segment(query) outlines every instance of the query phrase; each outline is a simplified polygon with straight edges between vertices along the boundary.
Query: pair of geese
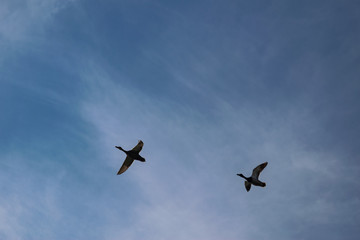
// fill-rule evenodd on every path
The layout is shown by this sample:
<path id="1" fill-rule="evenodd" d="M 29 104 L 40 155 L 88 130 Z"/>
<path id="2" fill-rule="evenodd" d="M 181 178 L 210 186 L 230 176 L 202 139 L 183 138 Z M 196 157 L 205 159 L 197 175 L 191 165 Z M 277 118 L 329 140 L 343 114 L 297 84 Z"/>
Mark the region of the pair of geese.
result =
<path id="1" fill-rule="evenodd" d="M 132 150 L 127 151 L 122 148 L 119 146 L 114 146 L 118 149 L 122 151 L 126 154 L 126 158 L 123 164 L 117 174 L 118 175 L 122 174 L 123 173 L 130 167 L 134 160 L 138 160 L 142 162 L 145 162 L 145 158 L 139 155 L 140 151 L 141 151 L 144 144 L 140 139 L 138 143 Z M 268 162 L 264 162 L 253 169 L 252 175 L 250 177 L 246 177 L 242 174 L 236 174 L 239 176 L 245 179 L 245 187 L 248 192 L 251 188 L 251 185 L 259 186 L 261 187 L 265 187 L 266 183 L 260 181 L 258 178 L 263 169 L 267 166 Z"/>

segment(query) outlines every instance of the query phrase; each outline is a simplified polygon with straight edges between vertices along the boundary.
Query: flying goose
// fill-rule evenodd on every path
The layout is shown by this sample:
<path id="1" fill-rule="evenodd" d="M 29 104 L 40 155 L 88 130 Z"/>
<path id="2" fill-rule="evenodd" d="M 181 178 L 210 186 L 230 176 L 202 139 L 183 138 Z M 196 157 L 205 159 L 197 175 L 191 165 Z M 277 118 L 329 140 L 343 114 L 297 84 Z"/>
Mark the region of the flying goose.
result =
<path id="1" fill-rule="evenodd" d="M 140 139 L 138 143 L 132 150 L 128 151 L 125 150 L 119 146 L 114 146 L 117 148 L 122 151 L 127 155 L 125 160 L 123 164 L 117 174 L 118 175 L 122 174 L 124 172 L 130 167 L 134 160 L 138 160 L 142 162 L 145 162 L 145 159 L 141 156 L 139 154 L 140 150 L 141 151 L 144 144 L 143 143 Z"/>
<path id="2" fill-rule="evenodd" d="M 259 180 L 258 179 L 259 175 L 263 169 L 267 166 L 268 162 L 265 162 L 259 165 L 255 168 L 253 170 L 251 177 L 246 177 L 242 174 L 236 174 L 239 176 L 247 180 L 245 182 L 245 187 L 247 191 L 249 191 L 251 187 L 251 183 L 252 184 L 256 186 L 266 187 L 266 183 L 262 182 Z"/>

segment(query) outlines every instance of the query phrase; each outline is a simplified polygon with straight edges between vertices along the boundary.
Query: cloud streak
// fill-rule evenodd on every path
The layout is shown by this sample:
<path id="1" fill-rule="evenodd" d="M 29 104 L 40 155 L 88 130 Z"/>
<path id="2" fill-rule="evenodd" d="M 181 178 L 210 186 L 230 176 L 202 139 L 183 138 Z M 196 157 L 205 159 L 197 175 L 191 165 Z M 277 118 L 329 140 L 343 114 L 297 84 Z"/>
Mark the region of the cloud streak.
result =
<path id="1" fill-rule="evenodd" d="M 6 78 L 1 91 L 1 110 L 6 113 L 1 121 L 1 163 L 0 238 L 9 239 L 151 239 L 306 239 L 320 238 L 353 240 L 359 237 L 359 203 L 357 121 L 360 115 L 355 103 L 359 101 L 355 47 L 358 34 L 343 27 L 356 23 L 353 10 L 346 16 L 332 19 L 343 4 L 333 2 L 324 6 L 318 2 L 297 4 L 280 1 L 264 4 L 230 1 L 218 5 L 193 2 L 179 6 L 161 2 L 126 2 L 95 5 L 90 1 L 81 1 L 74 5 L 69 1 L 27 1 L 27 5 L 22 2 L 2 2 L 0 36 L 4 41 L 0 51 L 4 52 L 2 70 Z M 113 147 L 119 145 L 126 149 L 132 148 L 140 138 L 144 142 L 143 155 L 146 163 L 135 162 L 127 172 L 120 176 L 116 174 L 126 156 Z M 243 181 L 236 173 L 250 175 L 253 168 L 264 160 L 270 163 L 259 177 L 268 184 L 265 188 L 253 188 L 247 194 Z M 13 32 L 9 31 L 17 24 L 22 25 Z M 8 56 L 16 56 L 16 65 Z M 318 16 L 319 9 L 325 14 Z"/>
<path id="2" fill-rule="evenodd" d="M 309 224 L 336 224 L 331 220 L 325 220 L 332 216 L 344 216 L 334 208 L 337 200 L 333 198 L 336 193 L 332 191 L 320 192 L 309 199 L 308 192 L 318 191 L 327 184 L 335 184 L 336 192 L 342 186 L 338 186 L 334 171 L 341 162 L 340 158 L 329 153 L 306 150 L 306 146 L 297 140 L 297 132 L 293 130 L 305 117 L 308 127 L 318 129 L 317 120 L 310 117 L 308 110 L 288 110 L 275 112 L 252 110 L 245 108 L 236 109 L 222 101 L 217 102 L 215 120 L 207 121 L 208 115 L 204 115 L 191 108 L 169 103 L 165 104 L 138 91 L 127 89 L 112 81 L 100 68 L 84 76 L 91 91 L 83 106 L 84 118 L 92 123 L 98 131 L 100 138 L 96 145 L 104 148 L 103 152 L 109 152 L 109 165 L 115 172 L 121 164 L 119 153 L 112 150 L 114 144 L 131 142 L 135 143 L 139 137 L 145 142 L 143 154 L 148 161 L 144 164 L 134 164 L 125 178 L 132 178 L 128 188 L 122 190 L 131 192 L 130 187 L 139 190 L 140 203 L 132 205 L 131 218 L 133 223 L 125 229 L 111 230 L 109 235 L 119 236 L 123 234 L 131 239 L 136 239 L 146 235 L 159 239 L 165 239 L 171 236 L 176 239 L 183 239 L 195 236 L 202 238 L 216 239 L 225 236 L 229 239 L 235 239 L 241 236 L 254 237 L 264 237 L 266 233 L 282 235 L 284 238 L 297 236 L 273 231 L 278 227 L 285 227 L 291 219 L 295 218 L 300 230 Z M 267 161 L 271 162 L 262 176 L 269 182 L 264 197 L 258 199 L 261 190 L 254 190 L 254 198 L 250 201 L 242 196 L 243 184 L 235 175 L 239 170 L 250 173 L 255 163 Z M 270 201 L 279 202 L 273 210 L 265 208 Z M 287 216 L 280 217 L 277 211 L 288 211 Z M 356 218 L 343 204 L 342 210 Z M 265 214 L 258 210 L 259 205 L 264 207 Z M 332 197 L 326 200 L 321 198 L 322 194 Z M 349 204 L 358 204 L 354 200 L 349 200 Z M 354 179 L 349 178 L 349 184 L 353 184 Z M 237 226 L 243 225 L 244 229 Z"/>

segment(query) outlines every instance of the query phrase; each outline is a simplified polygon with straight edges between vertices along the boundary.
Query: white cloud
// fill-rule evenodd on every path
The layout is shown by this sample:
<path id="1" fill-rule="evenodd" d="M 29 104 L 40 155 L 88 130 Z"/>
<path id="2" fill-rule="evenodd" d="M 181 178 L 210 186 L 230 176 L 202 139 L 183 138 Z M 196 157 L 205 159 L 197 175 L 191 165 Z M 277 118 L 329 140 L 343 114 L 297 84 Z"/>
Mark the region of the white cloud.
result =
<path id="1" fill-rule="evenodd" d="M 136 205 L 132 205 L 132 214 L 131 227 L 127 229 L 121 229 L 117 226 L 113 226 L 115 216 L 109 216 L 110 221 L 105 238 L 114 239 L 110 236 L 125 236 L 129 239 L 138 239 L 145 235 L 150 239 L 188 239 L 189 237 L 215 239 L 225 235 L 234 240 L 237 233 L 227 231 L 228 220 L 216 219 L 218 209 L 209 207 L 208 198 L 212 198 L 214 193 L 208 192 L 210 187 L 207 181 L 214 182 L 219 177 L 215 174 L 225 171 L 220 169 L 222 158 L 214 144 L 218 142 L 215 136 L 213 139 L 203 137 L 219 134 L 218 130 L 209 125 L 204 118 L 192 109 L 172 103 L 163 103 L 150 98 L 139 91 L 127 89 L 111 81 L 107 75 L 100 69 L 94 69 L 84 76 L 89 87 L 88 98 L 84 101 L 83 110 L 84 118 L 93 124 L 99 134 L 96 144 L 105 155 L 104 159 L 109 159 L 107 163 L 113 170 L 114 174 L 122 164 L 123 153 L 114 150 L 114 145 L 121 145 L 128 149 L 135 145 L 138 139 L 142 139 L 145 144 L 141 154 L 148 160 L 144 163 L 135 162 L 127 172 L 118 178 L 131 178 L 131 186 L 123 191 L 131 191 L 131 188 L 139 189 L 142 200 Z M 213 159 L 206 159 L 211 156 L 219 157 L 215 163 Z M 213 149 L 207 153 L 208 146 Z"/>
<path id="2" fill-rule="evenodd" d="M 1 11 L 0 14 L 1 21 L 0 22 L 0 35 L 3 40 L 14 42 L 21 41 L 25 41 L 29 39 L 36 39 L 38 34 L 41 34 L 41 32 L 44 28 L 58 12 L 64 8 L 71 0 L 59 1 L 61 0 L 22 0 L 20 1 L 1 1 L 0 6 Z"/>
<path id="3" fill-rule="evenodd" d="M 6 0 L 0 2 L 0 63 L 5 59 L 14 57 L 16 54 L 34 50 L 35 49 L 42 49 L 49 44 L 45 37 L 46 29 L 52 22 L 57 13 L 66 8 L 66 6 L 75 0 Z"/>
<path id="4" fill-rule="evenodd" d="M 7 205 L 1 204 L 0 209 L 0 238 L 5 239 L 12 239 L 16 240 L 18 239 L 22 239 L 21 236 L 22 229 L 18 221 L 19 214 L 21 206 L 17 203 L 13 201 L 12 200 L 11 206 Z"/>
<path id="5" fill-rule="evenodd" d="M 98 231 L 91 228 L 106 239 L 170 239 L 214 239 L 265 238 L 269 236 L 284 236 L 284 240 L 293 237 L 293 232 L 285 229 L 289 222 L 300 224 L 312 223 L 326 224 L 333 222 L 332 217 L 342 219 L 347 215 L 356 220 L 356 213 L 349 211 L 360 205 L 357 199 L 341 199 L 337 193 L 348 194 L 345 184 L 358 185 L 355 174 L 346 175 L 347 170 L 354 171 L 355 167 L 341 164 L 343 159 L 335 152 L 308 148 L 301 137 L 301 128 L 321 138 L 321 122 L 312 116 L 314 104 L 303 95 L 295 101 L 274 110 L 248 102 L 237 104 L 227 102 L 223 93 L 217 92 L 222 83 L 230 85 L 223 88 L 229 90 L 239 77 L 247 77 L 246 83 L 262 84 L 263 73 L 255 74 L 246 70 L 247 55 L 262 57 L 264 62 L 271 62 L 271 57 L 255 55 L 251 40 L 245 45 L 230 37 L 230 42 L 214 41 L 214 46 L 221 42 L 226 50 L 209 51 L 206 46 L 200 47 L 190 36 L 181 38 L 179 32 L 171 31 L 163 37 L 170 46 L 158 45 L 164 52 L 157 53 L 159 49 L 143 51 L 152 59 L 169 70 L 173 78 L 210 102 L 214 112 L 199 111 L 191 106 L 172 101 L 162 102 L 147 95 L 140 89 L 131 89 L 122 85 L 121 77 L 114 82 L 99 62 L 85 66 L 78 74 L 83 78 L 82 90 L 85 95 L 80 107 L 82 117 L 94 127 L 97 138 L 92 140 L 93 150 L 100 154 L 87 161 L 73 161 L 72 168 L 80 169 L 81 176 L 74 182 L 68 197 L 84 209 L 72 212 L 73 208 L 60 204 L 60 183 L 64 177 L 62 172 L 51 173 L 56 179 L 46 177 L 21 165 L 29 159 L 20 156 L 17 162 L 5 161 L 10 171 L 0 176 L 8 187 L 9 196 L 0 199 L 0 238 L 23 239 L 26 234 L 34 235 L 43 226 L 48 227 L 40 239 L 56 238 L 58 233 L 51 232 L 60 221 L 76 227 L 63 225 L 68 232 L 74 229 L 86 230 L 88 226 L 99 226 Z M 0 38 L 5 39 L 0 51 L 9 46 L 16 46 L 37 40 L 53 17 L 71 1 L 35 1 L 1 2 Z M 147 159 L 146 163 L 135 162 L 125 174 L 120 176 L 115 175 L 125 156 L 113 146 L 120 145 L 127 149 L 132 148 L 140 138 L 146 143 L 141 154 Z M 268 183 L 266 188 L 253 188 L 249 193 L 245 192 L 243 180 L 234 175 L 239 172 L 250 175 L 253 167 L 264 161 L 270 161 L 261 178 Z M 104 184 L 108 175 L 100 179 L 96 167 L 104 165 L 113 178 Z M 302 80 L 301 67 L 290 69 L 289 77 L 296 77 Z M 46 97 L 55 101 L 63 101 L 62 97 L 55 92 L 48 92 Z M 37 213 L 43 221 L 43 225 L 31 228 Z M 87 212 L 93 219 L 81 222 L 82 218 L 79 213 Z M 35 87 L 32 91 L 42 95 L 43 89 Z M 273 43 L 267 51 L 278 49 Z M 221 78 L 224 68 L 229 74 Z M 90 182 L 99 182 L 99 186 L 91 186 Z M 88 232 L 84 231 L 77 236 L 87 236 Z M 72 70 L 77 73 L 80 63 Z M 87 196 L 71 196 L 82 193 Z M 257 67 L 254 61 L 250 66 Z M 89 177 L 85 181 L 80 177 Z M 339 183 L 338 178 L 346 184 Z"/>
<path id="6" fill-rule="evenodd" d="M 50 179 L 48 174 L 41 171 L 48 167 L 37 167 L 40 161 L 34 164 L 32 160 L 23 156 L 23 153 L 19 152 L 15 153 L 9 153 L 1 156 L 2 162 L 2 167 L 0 180 L 2 184 L 2 197 L 0 200 L 0 237 L 3 239 L 25 239 L 29 237 L 36 237 L 38 239 L 46 239 L 54 237 L 54 224 L 64 217 L 59 207 L 59 184 L 62 180 L 64 176 L 62 171 L 52 173 Z"/>
<path id="7" fill-rule="evenodd" d="M 336 183 L 337 177 L 333 173 L 344 174 L 344 170 L 338 167 L 341 161 L 338 155 L 309 149 L 300 140 L 297 126 L 313 128 L 315 133 L 321 127 L 319 122 L 311 116 L 311 110 L 302 105 L 307 102 L 299 102 L 294 108 L 275 111 L 240 107 L 236 109 L 224 101 L 218 98 L 215 105 L 217 112 L 216 121 L 207 121 L 207 117 L 188 106 L 181 106 L 173 102 L 161 102 L 144 94 L 139 90 L 124 88 L 121 84 L 121 79 L 115 83 L 99 66 L 86 68 L 92 70 L 82 74 L 89 90 L 82 106 L 83 117 L 95 127 L 99 136 L 95 143 L 102 153 L 106 164 L 115 173 L 122 164 L 123 154 L 114 150 L 114 145 L 121 145 L 129 150 L 141 138 L 145 143 L 142 154 L 148 161 L 144 163 L 135 162 L 125 174 L 119 177 L 130 184 L 123 192 L 138 190 L 140 199 L 130 207 L 129 224 L 119 228 L 117 212 L 111 213 L 107 212 L 107 223 L 104 227 L 104 239 L 114 239 L 119 236 L 124 236 L 128 239 L 142 239 L 145 235 L 149 239 L 221 239 L 237 239 L 241 237 L 263 237 L 269 234 L 276 234 L 285 238 L 292 236 L 290 232 L 276 232 L 276 228 L 285 227 L 290 220 L 299 223 L 309 223 L 306 219 L 311 218 L 313 223 L 331 223 L 324 221 L 330 216 L 343 216 L 334 206 L 338 200 L 334 196 L 336 190 L 320 193 L 316 191 L 329 188 L 328 184 Z M 261 176 L 268 184 L 266 188 L 253 188 L 249 194 L 245 192 L 242 180 L 234 174 L 241 172 L 249 176 L 255 165 L 268 160 L 269 164 Z M 329 199 L 321 199 L 324 194 L 330 195 Z M 349 212 L 344 204 L 341 211 Z M 280 209 L 288 213 L 279 213 Z"/>

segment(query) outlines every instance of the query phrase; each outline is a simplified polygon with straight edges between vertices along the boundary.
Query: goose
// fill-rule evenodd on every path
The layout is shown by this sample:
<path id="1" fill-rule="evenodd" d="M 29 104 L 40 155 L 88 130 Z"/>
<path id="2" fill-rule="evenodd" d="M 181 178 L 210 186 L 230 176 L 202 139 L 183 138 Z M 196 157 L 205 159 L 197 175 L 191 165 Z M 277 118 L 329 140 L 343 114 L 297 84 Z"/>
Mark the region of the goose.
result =
<path id="1" fill-rule="evenodd" d="M 123 173 L 130 167 L 134 160 L 138 160 L 142 162 L 145 162 L 145 158 L 139 155 L 140 150 L 141 151 L 144 144 L 140 139 L 138 143 L 132 150 L 128 151 L 125 150 L 119 146 L 116 146 L 114 147 L 122 151 L 126 154 L 126 158 L 120 169 L 117 174 L 118 175 L 122 174 Z"/>
<path id="2" fill-rule="evenodd" d="M 266 185 L 266 183 L 260 181 L 258 178 L 262 170 L 267 166 L 268 162 L 264 162 L 253 169 L 252 175 L 250 177 L 246 177 L 242 174 L 236 174 L 239 176 L 245 179 L 245 187 L 248 193 L 249 190 L 250 192 L 251 184 L 252 184 L 256 186 L 265 187 Z"/>

